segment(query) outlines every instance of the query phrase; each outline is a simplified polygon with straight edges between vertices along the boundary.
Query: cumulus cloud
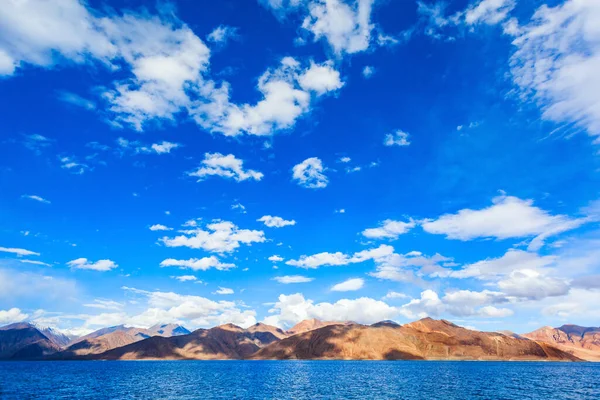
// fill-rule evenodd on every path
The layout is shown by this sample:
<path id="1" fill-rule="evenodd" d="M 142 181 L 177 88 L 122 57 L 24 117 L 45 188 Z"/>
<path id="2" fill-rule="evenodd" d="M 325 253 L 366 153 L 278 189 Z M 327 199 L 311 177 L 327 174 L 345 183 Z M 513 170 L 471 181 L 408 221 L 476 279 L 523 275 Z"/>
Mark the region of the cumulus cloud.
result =
<path id="1" fill-rule="evenodd" d="M 399 292 L 392 291 L 388 291 L 388 293 L 382 298 L 385 299 L 405 299 L 411 297 L 403 293 Z"/>
<path id="2" fill-rule="evenodd" d="M 567 294 L 569 291 L 569 285 L 564 280 L 544 275 L 536 270 L 524 269 L 516 269 L 511 272 L 507 278 L 498 282 L 498 286 L 506 295 L 534 300 L 542 299 L 547 297 L 560 296 Z"/>
<path id="3" fill-rule="evenodd" d="M 92 270 L 106 272 L 118 267 L 116 263 L 108 259 L 100 260 L 93 262 L 85 258 L 80 258 L 67 262 L 67 265 L 74 269 Z"/>
<path id="4" fill-rule="evenodd" d="M 242 310 L 232 301 L 214 301 L 200 296 L 184 295 L 172 292 L 148 291 L 124 286 L 123 289 L 146 300 L 148 308 L 141 313 L 131 315 L 123 312 L 99 314 L 86 319 L 84 327 L 90 327 L 109 326 L 123 324 L 147 328 L 158 323 L 177 323 L 192 327 L 208 327 L 228 323 L 232 323 L 244 327 L 248 327 L 256 323 L 256 312 L 252 310 Z"/>
<path id="5" fill-rule="evenodd" d="M 362 232 L 362 235 L 368 238 L 373 239 L 397 239 L 401 235 L 406 233 L 416 225 L 414 221 L 405 222 L 399 221 L 389 220 L 389 219 L 382 222 L 380 227 L 376 228 L 372 228 L 366 229 Z"/>
<path id="6" fill-rule="evenodd" d="M 225 155 L 218 153 L 205 153 L 205 157 L 201 164 L 203 165 L 195 170 L 187 174 L 190 176 L 197 177 L 199 182 L 211 176 L 218 176 L 229 179 L 233 179 L 238 182 L 244 181 L 249 179 L 259 181 L 265 176 L 260 172 L 249 169 L 244 169 L 243 164 L 243 160 L 236 158 L 233 154 Z"/>
<path id="7" fill-rule="evenodd" d="M 236 225 L 231 222 L 218 220 L 206 225 L 206 230 L 199 227 L 184 231 L 184 235 L 177 236 L 172 238 L 164 237 L 160 240 L 168 247 L 187 247 L 197 249 L 202 249 L 206 251 L 220 253 L 231 252 L 240 247 L 240 244 L 250 245 L 253 243 L 263 243 L 266 239 L 263 231 L 255 230 L 241 229 Z"/>
<path id="8" fill-rule="evenodd" d="M 227 295 L 234 294 L 234 290 L 230 288 L 220 287 L 212 294 Z"/>
<path id="9" fill-rule="evenodd" d="M 331 287 L 331 291 L 345 292 L 348 291 L 355 291 L 361 289 L 364 285 L 364 279 L 360 278 L 352 278 L 334 285 Z"/>
<path id="10" fill-rule="evenodd" d="M 263 97 L 255 104 L 235 104 L 230 101 L 230 85 L 225 82 L 219 86 L 213 82 L 206 83 L 201 90 L 202 98 L 192 104 L 189 110 L 190 114 L 199 125 L 212 132 L 218 132 L 228 136 L 236 136 L 244 133 L 252 135 L 272 135 L 275 131 L 288 129 L 294 126 L 298 118 L 310 111 L 311 103 L 317 98 L 328 93 L 336 91 L 344 86 L 339 73 L 330 62 L 318 64 L 311 62 L 309 67 L 303 67 L 299 61 L 291 57 L 284 57 L 277 68 L 267 70 L 259 79 L 257 88 Z"/>
<path id="11" fill-rule="evenodd" d="M 47 204 L 50 204 L 51 202 L 37 195 L 23 195 L 20 197 L 24 198 Z"/>
<path id="12" fill-rule="evenodd" d="M 41 254 L 39 253 L 28 250 L 19 248 L 14 248 L 0 247 L 0 252 L 12 253 L 18 256 L 29 256 L 31 255 L 38 256 Z"/>
<path id="13" fill-rule="evenodd" d="M 535 250 L 542 246 L 544 239 L 550 236 L 574 229 L 589 221 L 587 218 L 572 219 L 564 215 L 553 215 L 546 211 L 534 206 L 532 200 L 524 200 L 511 196 L 502 195 L 494 198 L 491 206 L 479 210 L 467 209 L 460 210 L 455 214 L 445 214 L 436 219 L 422 221 L 421 226 L 427 232 L 434 234 L 444 234 L 447 238 L 465 241 L 480 238 L 494 238 L 501 239 L 535 237 L 530 246 L 530 250 Z"/>
<path id="14" fill-rule="evenodd" d="M 160 120 L 174 122 L 179 115 L 186 113 L 203 128 L 227 135 L 252 134 L 269 135 L 280 129 L 290 128 L 301 115 L 309 112 L 312 100 L 327 92 L 339 89 L 342 85 L 339 74 L 329 62 L 302 67 L 295 59 L 286 58 L 278 68 L 267 70 L 259 79 L 258 88 L 264 98 L 255 105 L 231 103 L 229 99 L 230 84 L 226 82 L 217 83 L 209 77 L 210 50 L 200 38 L 172 13 L 159 6 L 156 16 L 145 10 L 139 13 L 128 11 L 122 13 L 95 10 L 77 0 L 30 0 L 9 2 L 0 12 L 0 17 L 4 22 L 0 28 L 0 75 L 12 75 L 26 64 L 47 68 L 60 64 L 97 64 L 111 71 L 121 71 L 119 77 L 101 93 L 101 103 L 108 113 L 113 126 L 127 126 L 140 131 L 150 122 Z M 221 26 L 209 35 L 208 40 L 221 43 L 232 36 L 233 28 Z"/>
<path id="15" fill-rule="evenodd" d="M 152 231 L 169 231 L 173 229 L 164 225 L 160 224 L 155 224 L 151 226 L 148 228 Z"/>
<path id="16" fill-rule="evenodd" d="M 269 257 L 268 256 L 268 260 L 274 262 L 280 262 L 284 260 L 284 258 L 278 255 L 273 255 Z"/>
<path id="17" fill-rule="evenodd" d="M 384 138 L 384 146 L 399 146 L 403 147 L 408 146 L 412 143 L 408 140 L 409 134 L 401 130 L 396 130 L 394 133 L 386 134 Z"/>
<path id="18" fill-rule="evenodd" d="M 328 184 L 328 178 L 324 174 L 324 168 L 321 160 L 315 156 L 307 159 L 293 167 L 293 173 L 292 178 L 301 186 L 313 189 L 325 188 Z"/>
<path id="19" fill-rule="evenodd" d="M 228 270 L 236 267 L 234 264 L 226 263 L 221 262 L 216 256 L 211 256 L 198 259 L 199 258 L 194 258 L 186 260 L 178 260 L 170 258 L 163 260 L 160 264 L 161 267 L 170 267 L 172 266 L 179 267 L 182 269 L 190 269 L 196 271 L 205 271 L 214 268 L 218 270 Z"/>
<path id="20" fill-rule="evenodd" d="M 164 141 L 150 145 L 141 143 L 140 141 L 131 141 L 121 137 L 116 140 L 116 142 L 119 147 L 122 151 L 129 151 L 135 154 L 149 154 L 153 153 L 160 154 L 168 154 L 172 150 L 181 146 L 181 144 Z"/>
<path id="21" fill-rule="evenodd" d="M 12 308 L 8 310 L 0 310 L 0 325 L 10 324 L 11 323 L 20 322 L 28 318 L 29 315 L 24 313 L 18 308 Z"/>
<path id="22" fill-rule="evenodd" d="M 256 220 L 265 224 L 265 226 L 270 227 L 279 228 L 287 226 L 292 226 L 296 224 L 296 220 L 286 220 L 282 218 L 277 216 L 266 215 Z"/>
<path id="23" fill-rule="evenodd" d="M 325 252 L 320 253 L 308 256 L 304 255 L 297 260 L 290 260 L 285 263 L 289 265 L 302 268 L 311 269 L 315 269 L 322 266 L 336 266 L 345 265 L 349 264 L 351 259 L 346 255 L 340 252 L 333 253 Z"/>
<path id="24" fill-rule="evenodd" d="M 305 283 L 307 283 L 312 281 L 315 279 L 309 277 L 298 275 L 288 275 L 286 276 L 279 276 L 272 279 L 276 281 L 283 284 Z"/>
<path id="25" fill-rule="evenodd" d="M 342 299 L 334 303 L 330 303 L 324 302 L 315 304 L 312 300 L 307 299 L 300 293 L 289 295 L 280 295 L 277 301 L 269 311 L 271 315 L 263 319 L 265 323 L 277 326 L 283 328 L 287 328 L 303 320 L 308 319 L 315 318 L 328 321 L 354 321 L 365 324 L 370 324 L 384 320 L 395 318 L 398 314 L 397 308 L 390 306 L 384 302 L 365 297 L 352 300 L 350 299 Z"/>

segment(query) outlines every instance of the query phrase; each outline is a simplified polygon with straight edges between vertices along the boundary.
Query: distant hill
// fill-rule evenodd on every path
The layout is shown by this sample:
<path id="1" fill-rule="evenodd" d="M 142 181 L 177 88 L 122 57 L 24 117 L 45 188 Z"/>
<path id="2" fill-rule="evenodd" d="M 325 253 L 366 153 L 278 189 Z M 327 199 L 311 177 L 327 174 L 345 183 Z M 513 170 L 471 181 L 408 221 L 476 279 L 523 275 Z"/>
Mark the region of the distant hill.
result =
<path id="1" fill-rule="evenodd" d="M 127 327 L 123 325 L 115 326 L 98 330 L 80 338 L 74 341 L 62 351 L 52 357 L 59 359 L 68 359 L 103 353 L 112 349 L 122 347 L 155 336 L 171 337 L 190 333 L 187 329 L 179 325 L 173 324 L 159 324 L 147 329 L 132 327 Z"/>
<path id="2" fill-rule="evenodd" d="M 580 358 L 592 361 L 600 361 L 600 328 L 596 327 L 584 327 L 576 325 L 564 325 L 558 328 L 548 327 L 544 327 L 524 335 L 523 336 L 528 338 L 555 346 Z"/>
<path id="3" fill-rule="evenodd" d="M 369 326 L 355 324 L 345 325 L 330 325 L 286 338 L 265 347 L 252 356 L 253 359 L 342 359 L 407 360 L 415 359 L 440 360 L 552 360 L 577 361 L 577 357 L 548 345 L 524 338 L 520 339 L 497 333 L 478 332 L 463 328 L 446 321 L 427 318 L 407 325 L 394 326 L 386 322 Z"/>
<path id="4" fill-rule="evenodd" d="M 166 338 L 156 336 L 96 355 L 91 355 L 90 359 L 104 359 L 108 360 L 123 359 L 240 359 L 249 357 L 262 347 L 278 340 L 274 334 L 262 330 L 247 330 L 232 324 L 227 324 L 209 329 L 199 329 L 187 335 L 183 335 Z"/>
<path id="5" fill-rule="evenodd" d="M 44 357 L 59 350 L 60 346 L 43 333 L 33 325 L 28 323 L 16 323 L 0 328 L 0 359 L 32 359 Z"/>
<path id="6" fill-rule="evenodd" d="M 27 323 L 16 323 L 0 328 L 0 359 L 78 359 L 82 360 L 185 359 L 338 359 L 399 360 L 540 360 L 557 361 L 600 360 L 600 329 L 568 325 L 557 328 L 545 327 L 525 335 L 517 335 L 511 332 L 481 332 L 460 327 L 448 321 L 426 318 L 402 326 L 392 321 L 382 321 L 369 326 L 350 322 L 333 322 L 314 319 L 302 321 L 287 331 L 260 322 L 245 329 L 233 324 L 226 324 L 209 329 L 199 329 L 191 333 L 182 326 L 171 324 L 159 324 L 147 329 L 130 327 L 120 325 L 101 329 L 78 339 L 66 346 L 64 344 L 69 338 L 56 330 Z"/>

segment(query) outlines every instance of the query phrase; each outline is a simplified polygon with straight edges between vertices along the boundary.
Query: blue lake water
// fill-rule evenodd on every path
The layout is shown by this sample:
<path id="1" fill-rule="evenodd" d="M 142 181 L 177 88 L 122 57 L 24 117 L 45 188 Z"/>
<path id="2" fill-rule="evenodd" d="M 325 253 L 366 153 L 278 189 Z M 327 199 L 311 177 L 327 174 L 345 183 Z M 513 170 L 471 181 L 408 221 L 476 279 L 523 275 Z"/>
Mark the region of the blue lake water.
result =
<path id="1" fill-rule="evenodd" d="M 600 363 L 486 362 L 441 362 L 313 361 L 151 361 L 117 362 L 58 362 L 0 362 L 0 399 L 9 399 L 392 399 L 600 399 Z"/>

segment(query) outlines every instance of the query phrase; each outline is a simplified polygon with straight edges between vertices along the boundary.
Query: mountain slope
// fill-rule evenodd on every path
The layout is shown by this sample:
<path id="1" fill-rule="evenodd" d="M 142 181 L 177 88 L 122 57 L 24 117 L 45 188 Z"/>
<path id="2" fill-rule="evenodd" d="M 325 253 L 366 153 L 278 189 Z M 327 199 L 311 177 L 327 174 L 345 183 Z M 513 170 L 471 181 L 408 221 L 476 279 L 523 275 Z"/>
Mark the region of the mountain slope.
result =
<path id="1" fill-rule="evenodd" d="M 170 324 L 158 324 L 148 329 L 132 327 L 126 327 L 122 325 L 101 329 L 78 339 L 69 346 L 52 358 L 68 359 L 103 353 L 112 349 L 121 347 L 155 336 L 161 336 L 168 337 L 186 334 L 190 332 L 180 325 Z"/>
<path id="2" fill-rule="evenodd" d="M 90 356 L 91 359 L 105 359 L 109 360 L 120 359 L 240 359 L 245 358 L 256 352 L 262 346 L 277 340 L 275 336 L 267 332 L 252 333 L 232 324 L 228 324 L 209 329 L 200 329 L 189 334 L 167 338 L 155 336 L 144 340 L 97 355 Z"/>
<path id="3" fill-rule="evenodd" d="M 31 324 L 25 323 L 19 323 L 13 324 L 0 328 L 0 359 L 30 359 L 39 358 L 54 353 L 61 348 Z"/>
<path id="4" fill-rule="evenodd" d="M 404 359 L 415 359 L 482 360 L 556 360 L 575 361 L 576 357 L 546 344 L 527 339 L 520 339 L 496 333 L 478 332 L 459 327 L 449 322 L 424 319 L 411 324 L 400 326 L 392 326 L 385 324 L 375 326 L 351 325 L 331 325 L 289 337 L 265 347 L 252 356 L 253 359 Z"/>
<path id="5" fill-rule="evenodd" d="M 544 327 L 529 333 L 522 336 L 541 342 L 547 343 L 585 360 L 592 361 L 600 361 L 600 328 L 590 327 L 583 327 L 575 325 L 564 325 L 558 328 Z"/>

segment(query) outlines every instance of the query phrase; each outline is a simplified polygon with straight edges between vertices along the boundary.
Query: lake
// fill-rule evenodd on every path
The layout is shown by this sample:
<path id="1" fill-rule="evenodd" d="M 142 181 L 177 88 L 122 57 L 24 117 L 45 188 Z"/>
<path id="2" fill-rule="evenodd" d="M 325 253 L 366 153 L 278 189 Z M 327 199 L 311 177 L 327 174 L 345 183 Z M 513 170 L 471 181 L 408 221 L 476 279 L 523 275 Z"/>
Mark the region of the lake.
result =
<path id="1" fill-rule="evenodd" d="M 53 362 L 0 362 L 0 399 L 276 399 L 449 399 L 600 399 L 600 363 L 493 362 L 440 362 L 412 361 L 408 362 L 370 361 L 136 361 L 98 362 L 57 361 Z"/>

